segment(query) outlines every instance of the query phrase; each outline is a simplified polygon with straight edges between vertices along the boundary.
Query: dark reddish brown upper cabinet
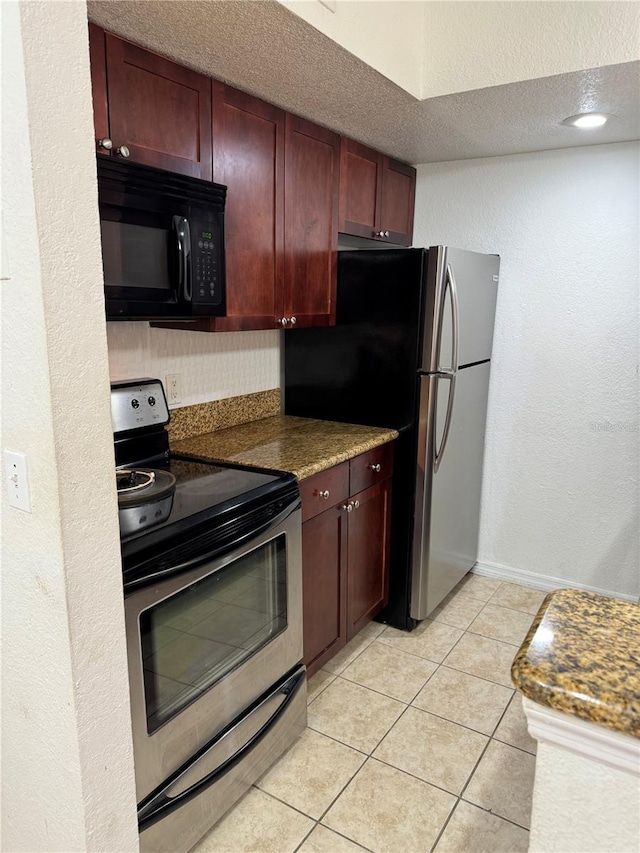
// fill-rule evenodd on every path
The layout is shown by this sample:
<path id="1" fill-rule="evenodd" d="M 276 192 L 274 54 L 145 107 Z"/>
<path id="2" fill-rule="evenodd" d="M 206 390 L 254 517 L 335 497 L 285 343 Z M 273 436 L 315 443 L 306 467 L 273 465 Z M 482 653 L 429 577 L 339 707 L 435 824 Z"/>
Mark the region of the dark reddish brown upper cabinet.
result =
<path id="1" fill-rule="evenodd" d="M 413 232 L 413 219 L 415 192 L 415 168 L 393 160 L 378 152 L 350 139 L 343 137 L 341 141 L 340 196 L 339 230 L 343 233 L 406 246 L 411 245 Z"/>
<path id="2" fill-rule="evenodd" d="M 408 246 L 412 244 L 415 201 L 416 170 L 411 166 L 391 159 L 385 156 L 383 159 L 380 216 L 381 229 L 389 242 Z"/>
<path id="3" fill-rule="evenodd" d="M 295 326 L 325 326 L 335 323 L 335 305 L 337 261 L 340 138 L 337 134 L 298 117 L 287 114 L 285 144 L 285 197 L 284 280 L 281 303 L 283 308 L 281 324 L 285 329 Z"/>
<path id="4" fill-rule="evenodd" d="M 285 115 L 282 110 L 214 80 L 213 85 L 213 172 L 215 181 L 228 187 L 225 211 L 225 239 L 227 294 L 227 316 L 212 321 L 213 329 L 230 331 L 274 328 L 282 310 L 279 301 L 283 286 L 284 180 L 284 147 Z"/>
<path id="5" fill-rule="evenodd" d="M 350 139 L 342 137 L 341 144 L 339 232 L 369 238 L 375 237 L 380 228 L 379 222 L 380 218 L 379 201 L 381 193 L 382 154 Z"/>
<path id="6" fill-rule="evenodd" d="M 94 125 L 96 141 L 96 149 L 99 154 L 109 156 L 111 152 L 112 141 L 109 137 L 109 123 L 107 97 L 106 52 L 105 34 L 103 30 L 93 23 L 89 23 L 90 68 L 91 72 L 93 111 L 94 115 Z"/>
<path id="7" fill-rule="evenodd" d="M 115 156 L 129 157 L 132 161 L 207 180 L 212 180 L 211 119 L 211 79 L 102 31 L 93 26 L 90 31 L 92 64 L 95 56 L 100 60 L 102 52 L 99 42 L 103 39 L 106 64 L 106 100 L 108 111 L 108 133 L 105 129 L 103 112 L 104 90 L 101 86 L 101 72 L 99 64 L 92 73 L 97 150 Z"/>

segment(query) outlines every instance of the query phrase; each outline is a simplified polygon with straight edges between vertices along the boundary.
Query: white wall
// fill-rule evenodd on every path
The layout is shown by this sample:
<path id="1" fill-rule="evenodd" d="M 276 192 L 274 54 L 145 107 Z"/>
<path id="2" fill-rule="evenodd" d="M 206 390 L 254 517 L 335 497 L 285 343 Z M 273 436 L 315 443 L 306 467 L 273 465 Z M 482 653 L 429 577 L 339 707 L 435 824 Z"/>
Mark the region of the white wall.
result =
<path id="1" fill-rule="evenodd" d="M 5 488 L 2 495 L 2 849 L 8 851 L 131 851 L 138 848 L 116 498 L 114 490 L 107 367 L 85 5 L 78 2 L 2 2 L 2 200 L 10 280 L 0 282 L 2 301 L 2 447 L 26 453 L 32 513 L 9 508 Z"/>
<path id="2" fill-rule="evenodd" d="M 188 405 L 266 390 L 280 387 L 280 344 L 282 331 L 266 331 L 230 333 L 208 333 L 152 328 L 146 322 L 113 322 L 108 324 L 108 344 L 111 381 L 149 376 L 164 381 L 167 373 L 180 373 L 182 390 L 180 405 Z"/>
<path id="3" fill-rule="evenodd" d="M 633 142 L 475 160 L 419 166 L 414 245 L 448 243 L 473 250 L 498 253 L 502 256 L 489 402 L 479 561 L 632 596 L 639 595 L 638 546 L 638 321 L 639 147 Z"/>
<path id="4" fill-rule="evenodd" d="M 307 22 L 418 99 L 423 96 L 424 30 L 424 2 L 405 2 L 394 0 L 325 0 L 325 4 L 318 0 L 278 0 L 285 6 Z"/>
<path id="5" fill-rule="evenodd" d="M 537 750 L 529 853 L 638 853 L 640 834 L 640 778 L 638 774 L 622 770 L 568 750 L 555 744 L 539 741 Z M 581 738 L 570 732 L 579 744 Z M 564 730 L 567 737 L 570 730 Z"/>
<path id="6" fill-rule="evenodd" d="M 421 99 L 637 60 L 640 56 L 640 5 L 632 0 L 569 0 L 562 3 L 543 0 L 520 0 L 516 2 L 461 0 L 455 2 L 402 0 L 278 0 L 287 8 L 413 96 Z M 587 90 L 583 109 L 592 109 Z"/>
<path id="7" fill-rule="evenodd" d="M 478 2 L 474 0 L 460 0 L 460 2 L 425 2 L 424 75 L 421 98 L 432 97 L 631 61 L 640 58 L 640 5 L 635 2 L 602 2 L 527 0 L 519 2 Z M 589 101 L 589 91 L 584 91 L 584 111 L 595 108 Z"/>

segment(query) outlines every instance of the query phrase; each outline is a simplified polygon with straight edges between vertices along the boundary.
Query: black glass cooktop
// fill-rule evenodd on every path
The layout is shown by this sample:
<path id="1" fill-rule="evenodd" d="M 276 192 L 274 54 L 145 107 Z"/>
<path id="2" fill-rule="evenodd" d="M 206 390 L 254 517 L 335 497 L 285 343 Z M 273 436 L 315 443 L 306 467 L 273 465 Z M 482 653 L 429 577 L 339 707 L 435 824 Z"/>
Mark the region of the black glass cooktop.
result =
<path id="1" fill-rule="evenodd" d="M 134 468 L 161 468 L 169 471 L 177 480 L 172 492 L 147 502 L 141 501 L 130 507 L 119 506 L 119 513 L 122 555 L 125 562 L 142 558 L 142 553 L 172 546 L 171 540 L 181 540 L 217 525 L 233 526 L 233 520 L 266 505 L 295 499 L 299 491 L 294 474 L 269 472 L 262 470 L 213 464 L 196 459 L 172 457 L 161 464 L 130 466 Z"/>

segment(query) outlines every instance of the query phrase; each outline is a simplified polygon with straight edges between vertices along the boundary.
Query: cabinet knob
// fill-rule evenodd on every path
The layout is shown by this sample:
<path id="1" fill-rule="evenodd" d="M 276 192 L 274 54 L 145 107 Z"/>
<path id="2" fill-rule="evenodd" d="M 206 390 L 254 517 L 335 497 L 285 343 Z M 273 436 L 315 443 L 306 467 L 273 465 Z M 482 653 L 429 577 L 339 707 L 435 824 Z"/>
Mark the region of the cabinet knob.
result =
<path id="1" fill-rule="evenodd" d="M 341 510 L 346 511 L 350 514 L 352 512 L 354 507 L 352 502 L 350 502 L 343 504 L 340 508 Z"/>
<path id="2" fill-rule="evenodd" d="M 286 327 L 288 320 L 286 317 L 282 317 L 279 321 L 280 324 L 283 328 Z"/>
<path id="3" fill-rule="evenodd" d="M 97 140 L 97 147 L 106 150 L 111 150 L 113 146 L 113 143 L 111 139 L 107 137 Z"/>
<path id="4" fill-rule="evenodd" d="M 330 493 L 329 490 L 323 490 L 318 493 L 318 496 L 323 499 L 326 500 L 330 497 Z"/>
<path id="5" fill-rule="evenodd" d="M 356 499 L 353 503 L 353 508 L 357 510 L 360 506 L 360 504 L 359 500 Z"/>
<path id="6" fill-rule="evenodd" d="M 389 238 L 390 234 L 389 230 L 387 230 L 383 232 L 382 236 Z"/>
<path id="7" fill-rule="evenodd" d="M 292 324 L 290 325 L 295 325 L 297 321 L 297 317 L 293 316 L 289 319 L 289 322 Z"/>
<path id="8" fill-rule="evenodd" d="M 116 149 L 116 155 L 125 158 L 129 158 L 130 154 L 130 150 L 126 145 L 122 145 Z"/>
<path id="9" fill-rule="evenodd" d="M 380 463 L 376 463 L 374 464 L 369 464 L 368 467 L 371 470 L 376 473 L 380 473 L 381 469 L 381 465 Z"/>

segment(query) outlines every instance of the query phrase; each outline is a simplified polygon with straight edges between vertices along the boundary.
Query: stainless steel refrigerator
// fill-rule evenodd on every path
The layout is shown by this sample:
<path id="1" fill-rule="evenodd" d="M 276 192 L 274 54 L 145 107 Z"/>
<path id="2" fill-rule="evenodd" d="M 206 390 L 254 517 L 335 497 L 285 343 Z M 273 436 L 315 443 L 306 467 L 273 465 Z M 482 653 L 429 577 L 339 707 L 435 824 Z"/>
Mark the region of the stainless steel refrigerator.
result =
<path id="1" fill-rule="evenodd" d="M 396 428 L 400 434 L 395 443 L 389 604 L 379 619 L 409 630 L 428 615 L 476 563 L 488 388 L 500 257 L 439 246 L 426 249 L 370 250 L 339 252 L 336 327 L 292 330 L 285 335 L 285 413 L 303 416 Z"/>

